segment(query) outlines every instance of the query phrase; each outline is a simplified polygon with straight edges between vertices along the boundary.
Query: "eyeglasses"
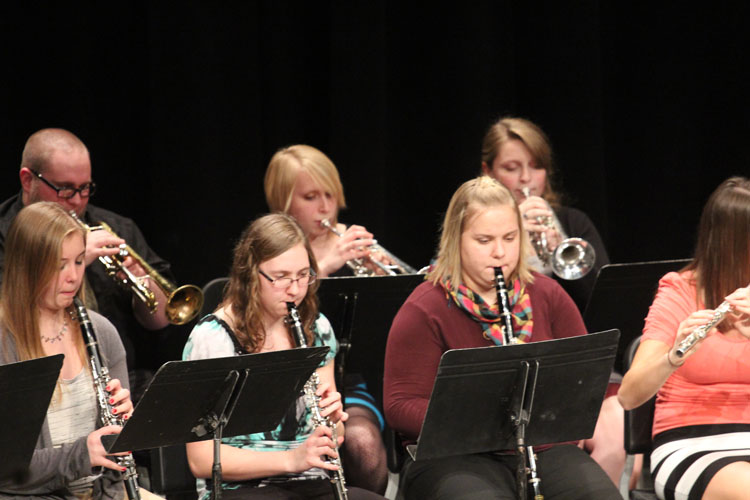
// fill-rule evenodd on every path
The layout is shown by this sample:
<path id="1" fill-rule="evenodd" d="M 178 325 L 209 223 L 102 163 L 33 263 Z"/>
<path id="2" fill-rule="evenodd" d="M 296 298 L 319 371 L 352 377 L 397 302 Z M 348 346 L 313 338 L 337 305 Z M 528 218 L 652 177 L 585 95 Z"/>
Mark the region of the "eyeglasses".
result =
<path id="1" fill-rule="evenodd" d="M 311 270 L 304 275 L 294 279 L 292 278 L 286 277 L 274 279 L 267 275 L 266 273 L 259 269 L 259 273 L 269 281 L 276 289 L 286 289 L 291 286 L 293 282 L 297 282 L 299 286 L 306 286 L 315 282 L 316 278 L 315 273 Z"/>
<path id="2" fill-rule="evenodd" d="M 88 198 L 94 194 L 96 189 L 96 184 L 92 182 L 87 183 L 78 188 L 70 187 L 57 187 L 46 179 L 39 173 L 33 170 L 30 170 L 33 174 L 53 190 L 55 190 L 59 198 L 66 199 L 71 199 L 78 193 L 83 198 Z"/>

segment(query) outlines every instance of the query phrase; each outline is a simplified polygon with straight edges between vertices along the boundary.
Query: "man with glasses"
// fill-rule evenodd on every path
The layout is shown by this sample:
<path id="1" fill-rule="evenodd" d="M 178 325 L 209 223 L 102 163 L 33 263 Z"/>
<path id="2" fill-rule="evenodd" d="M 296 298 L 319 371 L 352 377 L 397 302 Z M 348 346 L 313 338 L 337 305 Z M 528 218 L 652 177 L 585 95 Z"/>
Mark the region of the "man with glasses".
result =
<path id="1" fill-rule="evenodd" d="M 119 237 L 104 230 L 93 230 L 88 233 L 85 258 L 86 262 L 87 303 L 110 320 L 118 330 L 126 348 L 131 387 L 134 397 L 139 395 L 139 388 L 150 379 L 150 373 L 161 364 L 154 335 L 148 330 L 160 330 L 168 324 L 164 311 L 165 297 L 160 288 L 144 280 L 154 293 L 160 306 L 153 315 L 143 303 L 109 277 L 99 257 L 118 253 L 118 246 L 126 243 L 157 271 L 168 279 L 174 281 L 169 264 L 151 250 L 141 232 L 133 221 L 107 210 L 89 204 L 89 198 L 96 192 L 96 185 L 92 179 L 89 152 L 81 140 L 72 133 L 62 129 L 43 129 L 31 135 L 27 141 L 22 156 L 20 172 L 21 192 L 0 204 L 0 281 L 2 276 L 5 237 L 13 219 L 24 206 L 39 201 L 54 201 L 69 211 L 74 211 L 83 222 L 93 228 L 101 222 L 106 222 Z M 123 264 L 134 276 L 142 276 L 146 274 L 142 267 L 130 258 L 126 258 Z"/>

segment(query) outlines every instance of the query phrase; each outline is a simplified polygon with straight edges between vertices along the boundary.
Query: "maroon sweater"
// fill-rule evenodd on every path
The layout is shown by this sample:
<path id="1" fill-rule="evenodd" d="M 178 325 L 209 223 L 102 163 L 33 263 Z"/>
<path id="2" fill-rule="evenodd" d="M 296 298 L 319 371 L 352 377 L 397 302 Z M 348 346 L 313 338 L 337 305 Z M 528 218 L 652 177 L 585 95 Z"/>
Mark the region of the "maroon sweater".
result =
<path id="1" fill-rule="evenodd" d="M 449 298 L 442 287 L 426 282 L 417 287 L 408 298 L 395 317 L 388 337 L 385 360 L 384 389 L 384 409 L 389 426 L 396 430 L 408 441 L 414 441 L 419 435 L 442 354 L 448 350 L 463 348 L 488 347 L 496 344 L 484 338 L 481 326 Z M 533 272 L 535 280 L 528 288 L 531 302 L 533 325 L 532 342 L 582 335 L 588 333 L 576 305 L 556 281 L 540 274 Z"/>

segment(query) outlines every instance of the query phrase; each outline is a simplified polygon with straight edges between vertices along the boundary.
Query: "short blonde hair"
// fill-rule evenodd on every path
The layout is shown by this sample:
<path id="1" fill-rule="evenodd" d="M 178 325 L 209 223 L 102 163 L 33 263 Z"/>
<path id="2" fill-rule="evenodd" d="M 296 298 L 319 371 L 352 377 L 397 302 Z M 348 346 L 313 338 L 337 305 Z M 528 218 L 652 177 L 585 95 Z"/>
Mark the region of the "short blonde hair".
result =
<path id="1" fill-rule="evenodd" d="M 482 162 L 491 170 L 494 161 L 504 144 L 512 140 L 519 140 L 526 146 L 533 157 L 538 167 L 542 168 L 546 171 L 547 177 L 546 185 L 541 197 L 554 206 L 559 206 L 560 196 L 553 185 L 556 179 L 556 174 L 551 146 L 548 138 L 541 128 L 532 122 L 523 118 L 503 117 L 492 125 L 484 136 L 482 147 Z"/>
<path id="2" fill-rule="evenodd" d="M 510 279 L 520 278 L 523 283 L 533 283 L 533 277 L 528 261 L 530 246 L 527 233 L 523 228 L 520 212 L 511 192 L 495 179 L 488 176 L 482 176 L 466 182 L 458 188 L 451 199 L 443 222 L 438 254 L 434 269 L 430 273 L 427 278 L 435 284 L 449 278 L 451 282 L 451 288 L 455 291 L 460 283 L 460 278 L 462 274 L 462 267 L 460 246 L 461 236 L 465 229 L 466 221 L 473 217 L 482 210 L 498 206 L 511 206 L 515 212 L 518 224 L 520 242 L 519 261 L 513 274 Z"/>
<path id="3" fill-rule="evenodd" d="M 274 154 L 266 170 L 264 181 L 264 188 L 267 203 L 271 211 L 288 213 L 293 195 L 295 183 L 300 170 L 305 170 L 322 188 L 331 193 L 336 200 L 339 209 L 346 207 L 344 194 L 338 171 L 332 161 L 321 151 L 311 146 L 305 145 L 294 145 L 279 150 Z"/>

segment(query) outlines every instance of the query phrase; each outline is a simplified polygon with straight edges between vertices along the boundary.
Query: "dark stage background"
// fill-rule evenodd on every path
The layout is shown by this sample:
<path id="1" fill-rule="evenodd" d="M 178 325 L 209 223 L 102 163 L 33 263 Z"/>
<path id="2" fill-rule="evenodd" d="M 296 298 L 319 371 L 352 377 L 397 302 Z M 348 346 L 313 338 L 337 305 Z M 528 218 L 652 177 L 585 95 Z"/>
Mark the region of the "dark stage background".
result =
<path id="1" fill-rule="evenodd" d="M 737 2 L 712 4 L 710 10 L 687 10 L 687 6 L 586 1 L 541 3 L 511 0 L 451 5 L 329 1 L 204 3 L 126 2 L 117 5 L 44 3 L 0 7 L 3 59 L 0 194 L 3 200 L 17 191 L 20 154 L 27 136 L 43 127 L 62 127 L 73 131 L 88 145 L 99 190 L 93 202 L 136 219 L 153 248 L 171 262 L 180 282 L 200 284 L 227 273 L 232 244 L 248 221 L 266 210 L 262 187 L 264 168 L 276 148 L 295 143 L 309 143 L 328 153 L 341 172 L 349 206 L 341 219 L 366 225 L 388 249 L 419 268 L 433 255 L 442 212 L 457 185 L 478 173 L 480 140 L 492 120 L 511 112 L 539 123 L 551 138 L 569 202 L 587 212 L 601 231 L 614 263 L 690 256 L 701 203 L 720 181 L 733 174 L 748 174 L 748 124 L 745 80 L 749 5 Z"/>

